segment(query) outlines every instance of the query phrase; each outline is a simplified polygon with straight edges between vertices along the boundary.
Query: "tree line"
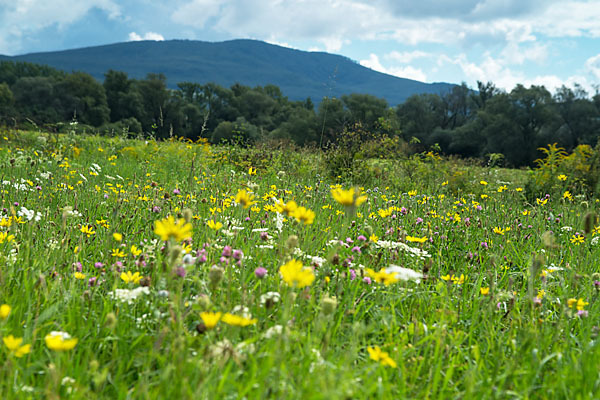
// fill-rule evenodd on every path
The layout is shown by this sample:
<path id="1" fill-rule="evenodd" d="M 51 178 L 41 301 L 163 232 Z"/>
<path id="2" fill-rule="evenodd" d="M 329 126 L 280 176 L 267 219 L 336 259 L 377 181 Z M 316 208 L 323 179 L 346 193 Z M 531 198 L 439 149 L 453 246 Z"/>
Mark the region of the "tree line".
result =
<path id="1" fill-rule="evenodd" d="M 91 127 L 101 133 L 126 131 L 135 134 L 148 134 L 160 139 L 174 135 L 195 140 L 202 136 L 214 143 L 226 141 L 248 144 L 261 140 L 280 139 L 292 141 L 299 145 L 314 145 L 322 147 L 336 143 L 343 132 L 359 124 L 362 129 L 381 135 L 396 136 L 412 143 L 417 150 L 435 147 L 444 153 L 468 157 L 484 157 L 491 153 L 503 154 L 508 164 L 514 166 L 531 165 L 538 156 L 537 148 L 555 142 L 569 151 L 580 144 L 595 145 L 600 135 L 600 93 L 590 95 L 578 85 L 572 88 L 562 87 L 552 94 L 543 86 L 517 86 L 509 92 L 498 89 L 491 83 L 478 82 L 477 90 L 472 90 L 463 83 L 445 93 L 413 95 L 397 107 L 390 107 L 386 100 L 365 94 L 351 94 L 335 98 L 323 98 L 316 106 L 310 98 L 300 101 L 290 101 L 276 85 L 250 87 L 235 83 L 228 89 L 213 83 L 180 82 L 174 90 L 167 87 L 166 77 L 161 74 L 149 74 L 143 79 L 132 79 L 124 72 L 108 70 L 102 84 L 85 72 L 68 73 L 45 66 L 21 62 L 1 62 L 0 67 L 0 115 L 4 124 L 32 124 L 47 127 L 53 124 L 74 121 Z"/>

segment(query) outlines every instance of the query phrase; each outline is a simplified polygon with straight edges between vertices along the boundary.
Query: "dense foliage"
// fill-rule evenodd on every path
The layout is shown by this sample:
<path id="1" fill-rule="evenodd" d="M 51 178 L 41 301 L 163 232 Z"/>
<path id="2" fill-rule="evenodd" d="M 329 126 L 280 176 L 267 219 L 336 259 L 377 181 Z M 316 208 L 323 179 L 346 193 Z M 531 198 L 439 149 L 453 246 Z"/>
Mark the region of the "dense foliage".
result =
<path id="1" fill-rule="evenodd" d="M 357 127 L 371 134 L 412 143 L 411 150 L 419 152 L 433 147 L 444 154 L 486 158 L 495 163 L 504 161 L 509 166 L 531 166 L 539 155 L 538 148 L 553 142 L 569 151 L 580 145 L 595 145 L 600 134 L 600 93 L 591 97 L 580 87 L 571 88 L 563 87 L 553 95 L 542 86 L 525 87 L 519 84 L 509 93 L 499 90 L 491 83 L 479 83 L 477 92 L 463 84 L 439 95 L 431 94 L 414 95 L 393 109 L 385 100 L 364 94 L 353 94 L 321 99 L 316 107 L 310 97 L 303 101 L 290 101 L 276 85 L 249 87 L 237 83 L 226 89 L 213 83 L 205 84 L 181 82 L 176 90 L 168 89 L 164 74 L 150 74 L 144 79 L 130 79 L 126 73 L 111 70 L 106 73 L 102 85 L 82 71 L 69 74 L 50 68 L 26 63 L 0 63 L 0 114 L 7 125 L 36 124 L 60 130 L 62 125 L 74 120 L 99 133 L 120 133 L 124 130 L 157 138 L 184 137 L 192 139 L 207 138 L 211 143 L 230 142 L 244 144 L 273 140 L 287 140 L 300 145 L 315 145 L 323 148 L 341 143 L 342 134 Z"/>

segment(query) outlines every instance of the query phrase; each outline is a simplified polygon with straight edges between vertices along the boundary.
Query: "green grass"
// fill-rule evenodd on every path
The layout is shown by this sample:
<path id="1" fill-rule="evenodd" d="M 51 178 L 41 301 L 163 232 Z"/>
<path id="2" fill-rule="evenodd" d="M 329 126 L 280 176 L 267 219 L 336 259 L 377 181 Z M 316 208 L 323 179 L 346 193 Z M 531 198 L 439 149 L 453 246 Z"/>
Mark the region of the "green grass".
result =
<path id="1" fill-rule="evenodd" d="M 210 147 L 201 143 L 136 141 L 127 139 L 5 133 L 0 140 L 2 212 L 0 255 L 0 303 L 12 308 L 6 319 L 0 319 L 0 336 L 14 335 L 32 348 L 20 358 L 4 344 L 0 346 L 0 399 L 61 398 L 153 399 L 158 398 L 391 398 L 559 398 L 578 399 L 599 398 L 597 289 L 599 248 L 596 231 L 584 233 L 584 215 L 597 207 L 597 199 L 575 196 L 571 201 L 553 192 L 545 206 L 527 201 L 524 171 L 486 169 L 440 160 L 420 160 L 408 176 L 400 161 L 386 162 L 386 171 L 359 182 L 369 199 L 352 215 L 334 200 L 322 155 L 316 152 Z M 154 231 L 155 223 L 169 216 L 188 217 L 193 229 L 192 239 L 181 249 L 174 239 L 164 243 Z M 315 256 L 326 261 L 314 269 L 315 281 L 305 288 L 289 287 L 282 279 L 278 269 L 293 257 L 309 268 Z M 388 284 L 364 282 L 370 268 L 375 271 L 393 264 L 424 273 L 422 280 Z M 274 198 L 295 202 L 315 212 L 315 220 L 306 226 L 287 216 L 279 228 Z M 240 306 L 257 322 L 243 328 L 220 321 L 212 330 L 202 326 L 202 311 L 240 314 Z M 115 289 L 141 290 L 139 283 L 125 283 L 120 276 L 123 271 L 140 272 L 146 292 L 128 302 L 114 298 Z M 72 350 L 52 351 L 43 340 L 51 331 L 67 332 L 79 341 Z M 241 189 L 253 191 L 258 204 L 245 210 L 233 201 Z M 368 348 L 379 346 L 397 366 L 392 368 L 370 358 Z M 224 245 L 244 253 L 238 266 L 234 257 L 221 259 Z M 427 252 L 422 258 L 413 256 L 403 247 L 387 248 L 385 240 Z M 587 301 L 581 316 L 568 299 Z M 218 232 L 206 226 L 210 219 L 224 224 Z M 26 218 L 23 208 L 39 213 L 39 220 Z M 262 280 L 254 275 L 258 266 L 269 271 Z M 407 236 L 428 238 L 425 243 L 409 242 Z M 278 293 L 279 302 L 264 300 L 270 292 Z M 577 231 L 585 237 L 581 244 L 571 242 Z M 194 264 L 184 264 L 185 252 L 196 258 Z M 130 251 L 133 244 L 143 252 L 135 257 Z M 546 231 L 553 231 L 552 240 L 542 240 Z M 80 230 L 85 225 L 94 231 L 89 236 Z M 248 175 L 249 166 L 258 168 L 256 175 Z M 345 189 L 357 182 L 340 181 Z M 74 277 L 79 265 L 84 279 Z M 126 256 L 112 256 L 119 248 Z M 122 233 L 121 242 L 112 233 Z"/>

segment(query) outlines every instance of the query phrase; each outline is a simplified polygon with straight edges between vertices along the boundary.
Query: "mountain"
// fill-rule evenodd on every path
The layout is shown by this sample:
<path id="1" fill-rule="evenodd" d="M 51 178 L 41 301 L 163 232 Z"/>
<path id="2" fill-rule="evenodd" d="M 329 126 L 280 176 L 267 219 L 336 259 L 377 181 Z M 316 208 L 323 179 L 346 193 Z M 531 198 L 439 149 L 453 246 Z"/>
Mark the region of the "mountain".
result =
<path id="1" fill-rule="evenodd" d="M 280 87 L 284 95 L 293 100 L 302 100 L 310 97 L 317 102 L 324 97 L 339 97 L 344 94 L 365 93 L 386 99 L 391 106 L 401 103 L 412 94 L 427 93 L 439 93 L 450 90 L 453 85 L 446 83 L 427 83 L 396 77 L 371 70 L 346 57 L 322 52 L 309 52 L 292 49 L 254 40 L 234 40 L 222 42 L 210 42 L 183 40 L 163 41 L 136 41 L 61 51 L 34 53 L 16 56 L 0 56 L 0 60 L 23 61 L 51 66 L 69 72 L 83 70 L 103 82 L 105 72 L 110 69 L 126 72 L 132 78 L 142 79 L 149 73 L 162 73 L 166 76 L 169 87 L 176 88 L 178 82 L 216 83 L 227 88 L 236 83 L 251 86 L 273 84 Z"/>

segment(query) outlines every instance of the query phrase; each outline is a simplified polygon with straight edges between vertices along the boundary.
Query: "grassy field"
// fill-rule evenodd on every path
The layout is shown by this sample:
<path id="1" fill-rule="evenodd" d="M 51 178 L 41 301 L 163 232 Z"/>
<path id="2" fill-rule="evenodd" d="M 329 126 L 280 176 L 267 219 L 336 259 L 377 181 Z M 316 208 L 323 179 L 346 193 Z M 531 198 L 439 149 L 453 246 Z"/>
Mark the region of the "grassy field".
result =
<path id="1" fill-rule="evenodd" d="M 176 141 L 160 142 L 114 138 L 6 132 L 0 136 L 2 212 L 0 216 L 0 398 L 138 399 L 269 398 L 282 399 L 427 398 L 522 398 L 583 399 L 600 397 L 598 329 L 600 276 L 598 270 L 600 228 L 593 212 L 599 201 L 575 191 L 570 174 L 551 176 L 555 192 L 539 197 L 526 193 L 527 172 L 461 165 L 430 154 L 406 163 L 381 161 L 362 182 L 328 178 L 324 157 L 315 151 L 246 149 Z"/>

